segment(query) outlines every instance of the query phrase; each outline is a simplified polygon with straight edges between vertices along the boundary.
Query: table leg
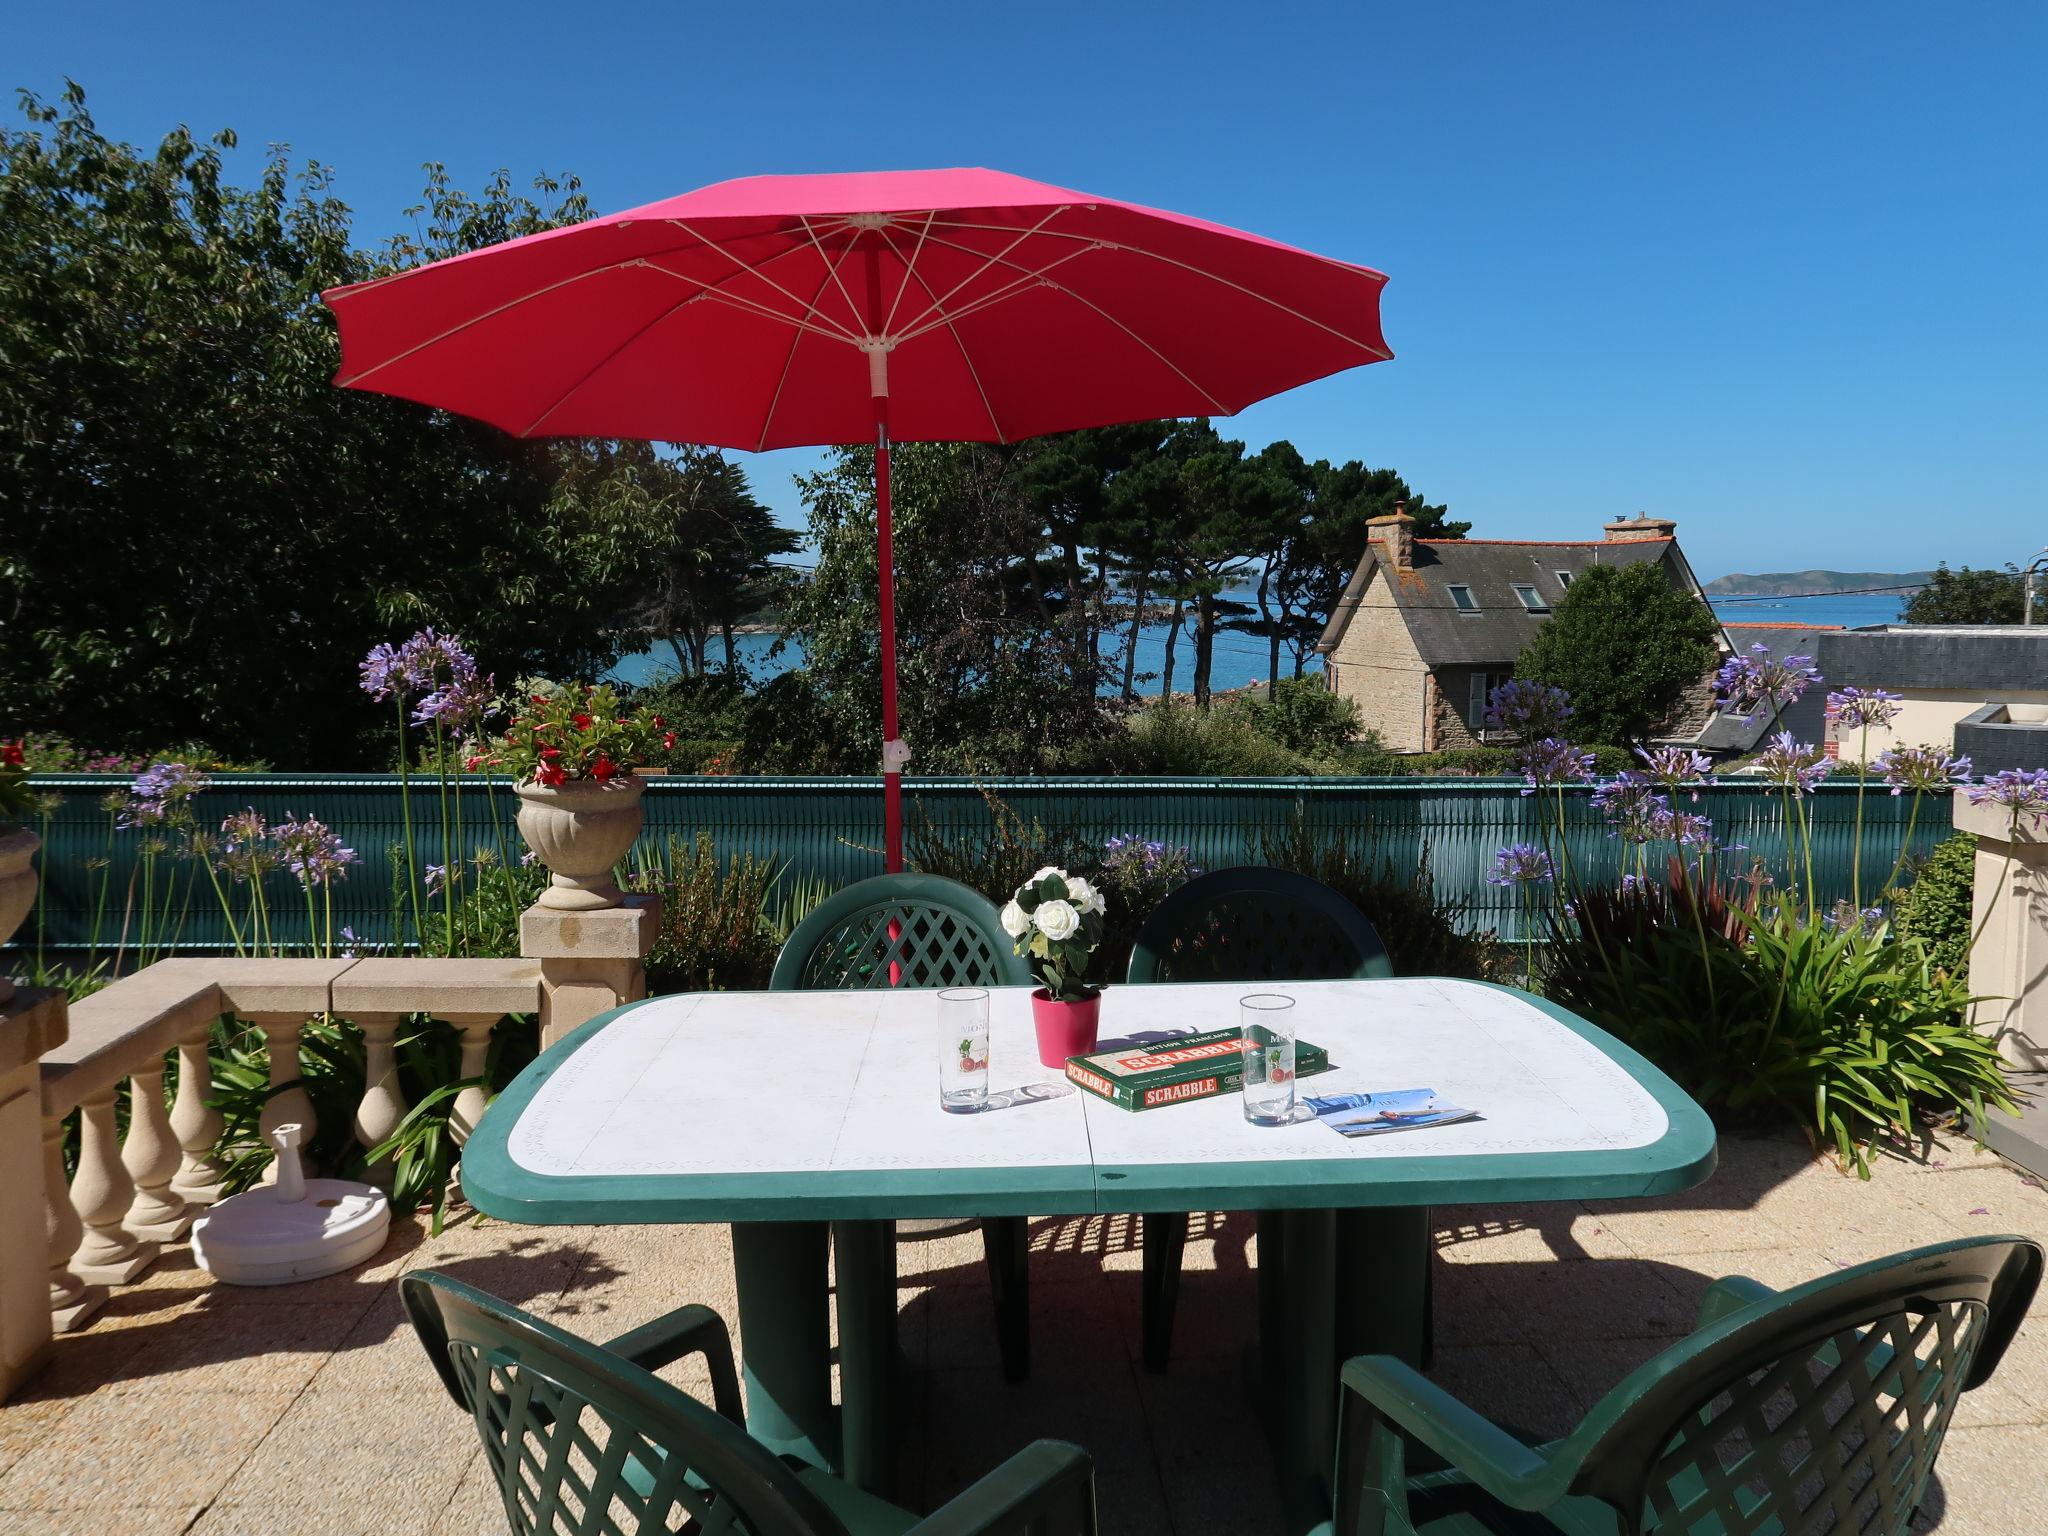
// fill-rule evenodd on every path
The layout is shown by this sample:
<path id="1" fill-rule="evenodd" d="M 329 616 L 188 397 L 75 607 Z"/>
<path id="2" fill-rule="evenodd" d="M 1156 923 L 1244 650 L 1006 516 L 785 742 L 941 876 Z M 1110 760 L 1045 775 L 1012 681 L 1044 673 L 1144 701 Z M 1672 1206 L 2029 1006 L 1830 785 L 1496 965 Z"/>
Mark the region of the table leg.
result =
<path id="1" fill-rule="evenodd" d="M 832 1230 L 837 1296 L 841 1407 L 840 1440 L 844 1477 L 863 1490 L 887 1498 L 894 1480 L 896 1453 L 896 1278 L 895 1223 L 886 1220 L 833 1222 Z"/>
<path id="2" fill-rule="evenodd" d="M 1334 1450 L 1337 1365 L 1336 1312 L 1335 1213 L 1329 1210 L 1289 1210 L 1277 1214 L 1282 1260 L 1273 1308 L 1261 1321 L 1272 1325 L 1265 1339 L 1268 1375 L 1276 1383 L 1277 1412 L 1272 1418 L 1280 1434 L 1274 1452 L 1287 1532 L 1296 1536 L 1328 1524 L 1332 1506 L 1330 1472 Z"/>
<path id="3" fill-rule="evenodd" d="M 1428 1284 L 1432 1229 L 1429 1210 L 1424 1207 L 1388 1207 L 1346 1210 L 1337 1214 L 1337 1330 L 1340 1361 L 1359 1354 L 1387 1354 L 1420 1369 L 1427 1345 Z"/>
<path id="4" fill-rule="evenodd" d="M 731 1230 L 737 1289 L 749 1433 L 779 1454 L 790 1454 L 826 1470 L 836 1470 L 838 1439 L 831 1401 L 826 1224 L 818 1222 L 733 1223 Z"/>

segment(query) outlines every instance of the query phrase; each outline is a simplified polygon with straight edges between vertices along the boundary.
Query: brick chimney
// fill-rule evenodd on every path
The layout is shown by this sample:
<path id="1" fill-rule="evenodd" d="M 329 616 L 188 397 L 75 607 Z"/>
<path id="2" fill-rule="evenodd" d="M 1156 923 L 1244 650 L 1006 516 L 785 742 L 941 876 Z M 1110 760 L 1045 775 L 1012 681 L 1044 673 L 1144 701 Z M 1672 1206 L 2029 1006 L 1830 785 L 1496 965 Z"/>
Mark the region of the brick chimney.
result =
<path id="1" fill-rule="evenodd" d="M 1604 537 L 1606 542 L 1624 542 L 1674 538 L 1676 525 L 1674 520 L 1651 517 L 1640 512 L 1633 517 L 1608 522 L 1604 526 Z"/>
<path id="2" fill-rule="evenodd" d="M 1397 571 L 1407 571 L 1413 569 L 1414 519 L 1405 513 L 1404 503 L 1397 503 L 1395 513 L 1370 519 L 1367 524 L 1369 542 L 1380 544 L 1382 557 Z"/>

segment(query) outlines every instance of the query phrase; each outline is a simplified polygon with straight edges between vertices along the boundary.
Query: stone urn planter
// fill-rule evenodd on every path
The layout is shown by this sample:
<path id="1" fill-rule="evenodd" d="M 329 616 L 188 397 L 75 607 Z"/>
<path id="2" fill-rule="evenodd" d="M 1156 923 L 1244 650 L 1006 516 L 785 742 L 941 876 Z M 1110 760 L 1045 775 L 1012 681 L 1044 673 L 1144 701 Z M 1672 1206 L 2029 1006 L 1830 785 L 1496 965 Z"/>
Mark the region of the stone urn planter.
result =
<path id="1" fill-rule="evenodd" d="M 552 788 L 528 782 L 515 787 L 520 803 L 516 825 L 527 843 L 552 873 L 552 883 L 539 895 L 538 904 L 555 910 L 590 911 L 620 906 L 624 896 L 611 876 L 614 868 L 632 846 L 644 822 L 643 781 L 630 773 L 603 783 L 593 780 L 573 780 Z"/>
<path id="2" fill-rule="evenodd" d="M 38 885 L 38 876 L 31 859 L 41 843 L 37 835 L 24 828 L 10 831 L 0 830 L 0 946 L 8 941 L 33 907 Z M 12 981 L 0 973 L 0 1003 L 7 1001 L 15 991 Z"/>

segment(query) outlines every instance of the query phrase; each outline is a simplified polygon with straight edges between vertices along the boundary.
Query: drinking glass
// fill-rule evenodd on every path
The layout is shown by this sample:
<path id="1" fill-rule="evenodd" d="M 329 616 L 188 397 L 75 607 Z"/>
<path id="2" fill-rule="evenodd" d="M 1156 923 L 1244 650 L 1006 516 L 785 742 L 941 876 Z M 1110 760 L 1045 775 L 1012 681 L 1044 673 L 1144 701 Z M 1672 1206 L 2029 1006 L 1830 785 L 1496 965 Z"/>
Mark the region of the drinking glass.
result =
<path id="1" fill-rule="evenodd" d="M 1243 1111 L 1248 1122 L 1263 1126 L 1285 1125 L 1293 1119 L 1296 1092 L 1294 998 L 1277 994 L 1253 994 L 1242 997 L 1240 1004 L 1243 1063 Z"/>
<path id="2" fill-rule="evenodd" d="M 937 993 L 937 1012 L 941 1107 L 952 1114 L 981 1112 L 987 1105 L 989 1073 L 989 991 L 981 988 L 953 988 Z"/>

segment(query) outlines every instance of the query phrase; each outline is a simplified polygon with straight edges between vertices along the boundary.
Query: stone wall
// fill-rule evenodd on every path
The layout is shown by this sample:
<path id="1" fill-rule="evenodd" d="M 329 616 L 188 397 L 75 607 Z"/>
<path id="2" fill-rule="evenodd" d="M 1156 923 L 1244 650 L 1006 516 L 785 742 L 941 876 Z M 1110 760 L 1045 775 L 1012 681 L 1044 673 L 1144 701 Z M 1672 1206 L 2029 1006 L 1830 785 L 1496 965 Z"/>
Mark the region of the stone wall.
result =
<path id="1" fill-rule="evenodd" d="M 1425 751 L 1424 732 L 1427 704 L 1425 685 L 1429 676 L 1398 610 L 1390 603 L 1381 572 L 1376 569 L 1335 651 L 1326 658 L 1334 691 L 1358 705 L 1361 729 L 1376 732 L 1389 750 Z"/>

